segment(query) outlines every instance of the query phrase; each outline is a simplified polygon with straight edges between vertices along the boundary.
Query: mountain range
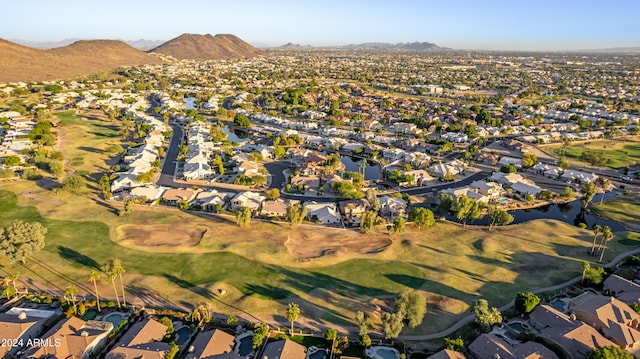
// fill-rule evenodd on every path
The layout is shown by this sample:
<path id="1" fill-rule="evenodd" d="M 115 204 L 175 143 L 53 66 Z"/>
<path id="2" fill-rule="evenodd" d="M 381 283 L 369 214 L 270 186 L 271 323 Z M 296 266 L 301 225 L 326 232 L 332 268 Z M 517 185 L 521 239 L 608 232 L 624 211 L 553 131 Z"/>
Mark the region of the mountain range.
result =
<path id="1" fill-rule="evenodd" d="M 204 35 L 192 34 L 183 34 L 149 51 L 172 56 L 177 59 L 210 60 L 246 58 L 258 56 L 266 56 L 265 52 L 252 46 L 236 36 L 229 34 L 218 34 L 214 36 L 208 34 Z"/>
<path id="2" fill-rule="evenodd" d="M 202 35 L 184 34 L 158 46 L 154 46 L 150 52 L 144 52 L 120 40 L 80 40 L 61 46 L 45 49 L 29 47 L 5 40 L 0 39 L 0 82 L 37 81 L 68 79 L 111 70 L 120 66 L 129 66 L 161 63 L 162 59 L 152 53 L 170 55 L 178 59 L 209 60 L 245 58 L 266 55 L 263 51 L 259 50 L 233 35 Z M 148 47 L 154 43 L 145 39 L 132 42 L 141 47 Z M 62 40 L 59 44 L 73 40 Z"/>

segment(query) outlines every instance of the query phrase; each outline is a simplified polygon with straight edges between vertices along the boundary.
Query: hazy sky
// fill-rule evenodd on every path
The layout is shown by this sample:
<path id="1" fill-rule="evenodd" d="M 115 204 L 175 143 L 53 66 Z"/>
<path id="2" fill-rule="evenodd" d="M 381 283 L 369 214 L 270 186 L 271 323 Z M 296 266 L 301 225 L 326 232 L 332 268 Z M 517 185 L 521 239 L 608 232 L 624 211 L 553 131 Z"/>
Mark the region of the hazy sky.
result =
<path id="1" fill-rule="evenodd" d="M 252 44 L 276 46 L 289 42 L 305 45 L 340 45 L 365 42 L 402 42 L 429 41 L 445 47 L 470 49 L 565 50 L 629 46 L 640 46 L 640 0 L 440 0 L 355 1 L 343 0 L 233 0 L 184 0 L 180 1 L 158 0 L 8 0 L 4 0 L 2 6 L 4 16 L 0 22 L 0 38 L 33 41 L 59 41 L 67 38 L 136 40 L 141 38 L 151 40 L 168 40 L 184 33 L 210 34 L 231 33 Z"/>

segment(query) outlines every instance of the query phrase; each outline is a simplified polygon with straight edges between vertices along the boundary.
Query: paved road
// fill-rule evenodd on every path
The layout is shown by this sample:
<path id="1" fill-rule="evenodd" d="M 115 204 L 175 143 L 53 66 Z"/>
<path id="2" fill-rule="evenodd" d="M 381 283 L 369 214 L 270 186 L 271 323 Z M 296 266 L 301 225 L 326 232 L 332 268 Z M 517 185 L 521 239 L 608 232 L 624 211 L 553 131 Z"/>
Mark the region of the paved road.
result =
<path id="1" fill-rule="evenodd" d="M 166 155 L 159 180 L 157 181 L 157 185 L 171 187 L 180 187 L 182 186 L 174 181 L 174 177 L 176 166 L 176 160 L 178 155 L 179 147 L 184 137 L 184 131 L 181 125 L 177 124 L 172 124 L 172 135 Z"/>

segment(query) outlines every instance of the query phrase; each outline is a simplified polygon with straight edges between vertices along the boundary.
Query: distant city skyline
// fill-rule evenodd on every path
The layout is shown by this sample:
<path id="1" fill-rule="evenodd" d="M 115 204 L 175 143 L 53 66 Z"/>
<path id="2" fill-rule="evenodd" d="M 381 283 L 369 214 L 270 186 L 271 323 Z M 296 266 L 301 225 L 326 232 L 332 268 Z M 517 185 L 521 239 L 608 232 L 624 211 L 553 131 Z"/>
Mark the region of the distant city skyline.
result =
<path id="1" fill-rule="evenodd" d="M 35 42 L 54 42 L 72 38 L 92 39 L 155 40 L 169 40 L 184 33 L 206 34 L 231 33 L 254 45 L 263 46 L 279 46 L 289 42 L 303 45 L 326 46 L 373 42 L 431 42 L 443 47 L 458 49 L 515 50 L 576 50 L 640 46 L 640 29 L 637 25 L 637 15 L 640 11 L 640 1 L 628 0 L 595 1 L 561 0 L 518 1 L 496 0 L 481 1 L 467 0 L 439 1 L 348 1 L 326 0 L 318 1 L 248 0 L 226 1 L 186 0 L 180 2 L 165 0 L 115 0 L 107 2 L 61 0 L 54 2 L 42 0 L 7 1 L 3 5 L 5 15 L 0 26 L 0 38 Z"/>

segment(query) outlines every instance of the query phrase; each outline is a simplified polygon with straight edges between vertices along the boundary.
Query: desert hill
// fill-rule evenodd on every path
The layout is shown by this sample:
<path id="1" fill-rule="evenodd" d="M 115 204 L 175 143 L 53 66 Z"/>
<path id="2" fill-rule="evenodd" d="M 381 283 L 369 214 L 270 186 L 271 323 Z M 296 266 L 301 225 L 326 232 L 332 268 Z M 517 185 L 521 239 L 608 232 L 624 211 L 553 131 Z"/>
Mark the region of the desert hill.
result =
<path id="1" fill-rule="evenodd" d="M 132 47 L 120 41 L 112 40 L 82 40 L 66 46 L 44 50 L 31 48 L 0 39 L 0 82 L 32 81 L 55 80 L 84 76 L 113 69 L 122 66 L 129 66 L 146 64 L 161 63 L 160 59 Z"/>
<path id="2" fill-rule="evenodd" d="M 183 34 L 151 50 L 153 52 L 172 56 L 178 59 L 207 60 L 235 59 L 240 58 L 247 58 L 266 55 L 266 53 L 252 46 L 234 35 L 226 34 L 218 34 L 214 36 L 208 34 L 204 35 L 192 34 Z"/>

